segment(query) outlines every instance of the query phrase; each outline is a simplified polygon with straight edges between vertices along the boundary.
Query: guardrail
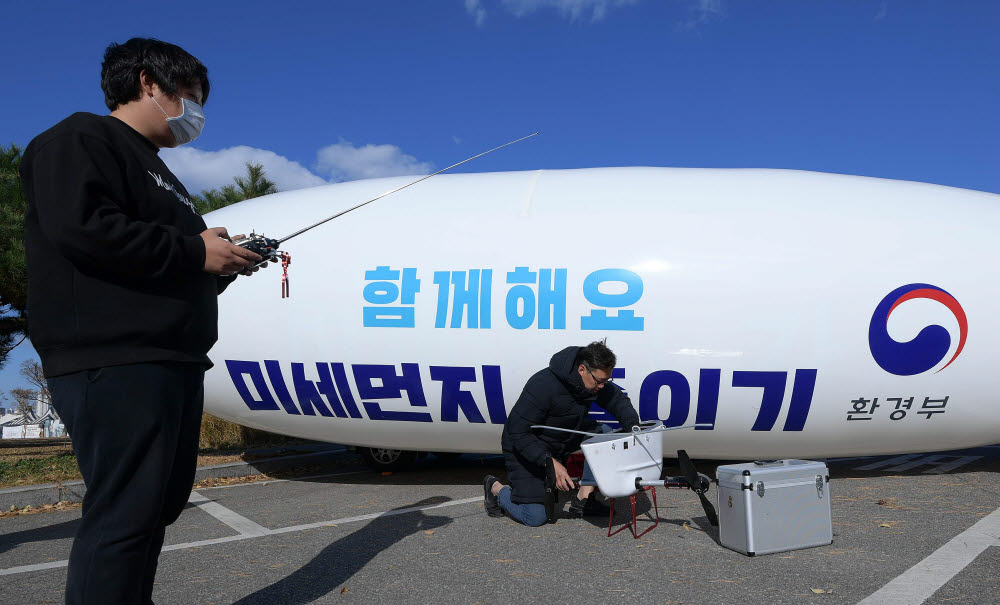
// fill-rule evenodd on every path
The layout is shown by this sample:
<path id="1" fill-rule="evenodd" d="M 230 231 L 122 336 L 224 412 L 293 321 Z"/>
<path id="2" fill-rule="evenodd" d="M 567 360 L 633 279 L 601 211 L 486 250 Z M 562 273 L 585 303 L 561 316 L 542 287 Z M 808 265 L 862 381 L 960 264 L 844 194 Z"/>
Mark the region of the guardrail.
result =
<path id="1" fill-rule="evenodd" d="M 22 448 L 27 447 L 66 446 L 71 445 L 71 439 L 68 437 L 56 437 L 54 438 L 16 438 L 0 439 L 0 449 L 17 447 Z"/>

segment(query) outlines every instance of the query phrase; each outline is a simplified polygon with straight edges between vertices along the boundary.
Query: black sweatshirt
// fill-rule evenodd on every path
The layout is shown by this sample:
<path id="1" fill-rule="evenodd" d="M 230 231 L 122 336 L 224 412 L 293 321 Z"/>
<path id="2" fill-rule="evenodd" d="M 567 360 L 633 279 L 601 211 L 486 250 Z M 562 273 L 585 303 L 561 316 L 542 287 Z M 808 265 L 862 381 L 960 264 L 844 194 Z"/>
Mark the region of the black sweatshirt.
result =
<path id="1" fill-rule="evenodd" d="M 78 112 L 36 137 L 25 151 L 19 167 L 29 203 L 25 227 L 25 243 L 28 267 L 28 318 L 31 340 L 41 359 L 45 375 L 51 377 L 99 367 L 155 361 L 194 362 L 212 366 L 206 354 L 217 339 L 217 295 L 231 280 L 204 273 L 205 247 L 199 234 L 207 228 L 185 189 L 158 156 L 158 147 L 118 118 Z"/>

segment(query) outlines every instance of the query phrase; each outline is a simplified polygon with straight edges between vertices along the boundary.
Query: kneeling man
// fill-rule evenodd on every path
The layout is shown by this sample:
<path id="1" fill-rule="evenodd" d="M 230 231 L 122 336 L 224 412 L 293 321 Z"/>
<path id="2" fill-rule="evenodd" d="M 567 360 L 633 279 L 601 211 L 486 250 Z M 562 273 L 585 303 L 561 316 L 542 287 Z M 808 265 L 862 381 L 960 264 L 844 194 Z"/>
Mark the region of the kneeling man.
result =
<path id="1" fill-rule="evenodd" d="M 551 466 L 558 490 L 569 491 L 575 486 L 563 463 L 567 456 L 579 448 L 585 436 L 563 431 L 532 429 L 533 424 L 590 432 L 601 432 L 605 429 L 588 415 L 593 402 L 612 413 L 625 430 L 639 424 L 639 418 L 628 397 L 611 380 L 617 358 L 602 340 L 583 347 L 569 347 L 553 355 L 547 368 L 536 373 L 529 379 L 508 418 L 502 436 L 502 446 L 510 487 L 503 485 L 496 477 L 487 476 L 484 481 L 486 511 L 491 516 L 502 516 L 504 511 L 513 518 L 529 526 L 539 526 L 546 523 L 545 492 L 546 467 Z M 582 486 L 569 510 L 571 515 L 578 516 L 597 511 L 598 505 L 592 498 L 594 486 Z"/>

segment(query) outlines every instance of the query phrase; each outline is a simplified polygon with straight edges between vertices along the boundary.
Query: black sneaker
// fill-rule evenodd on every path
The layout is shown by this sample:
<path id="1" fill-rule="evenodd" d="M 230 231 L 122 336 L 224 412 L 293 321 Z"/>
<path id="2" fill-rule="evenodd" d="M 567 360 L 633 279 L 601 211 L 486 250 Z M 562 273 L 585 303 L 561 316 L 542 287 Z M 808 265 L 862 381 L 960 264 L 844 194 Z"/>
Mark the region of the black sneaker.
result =
<path id="1" fill-rule="evenodd" d="M 610 508 L 594 498 L 593 494 L 585 499 L 574 498 L 567 510 L 567 514 L 572 518 L 580 518 L 584 516 L 608 516 L 610 513 Z"/>
<path id="2" fill-rule="evenodd" d="M 499 481 L 495 476 L 487 475 L 484 480 L 484 507 L 487 513 L 491 517 L 503 517 L 503 509 L 499 506 L 497 496 L 492 493 L 493 484 Z"/>

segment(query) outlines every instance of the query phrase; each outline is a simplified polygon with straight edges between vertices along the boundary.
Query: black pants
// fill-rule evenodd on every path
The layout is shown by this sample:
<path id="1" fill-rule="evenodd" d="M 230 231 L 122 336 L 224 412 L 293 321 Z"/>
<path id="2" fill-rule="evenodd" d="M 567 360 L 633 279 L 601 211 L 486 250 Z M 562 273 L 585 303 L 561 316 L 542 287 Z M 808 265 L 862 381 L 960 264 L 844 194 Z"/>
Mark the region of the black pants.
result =
<path id="1" fill-rule="evenodd" d="M 150 604 L 153 584 L 166 526 L 177 520 L 189 497 L 195 472 L 203 402 L 204 367 L 196 364 L 162 362 L 109 367 L 56 377 L 48 381 L 54 406 L 67 428 L 87 490 L 83 504 L 83 517 L 71 550 L 66 588 L 66 604 Z"/>

